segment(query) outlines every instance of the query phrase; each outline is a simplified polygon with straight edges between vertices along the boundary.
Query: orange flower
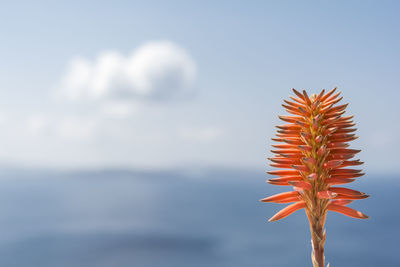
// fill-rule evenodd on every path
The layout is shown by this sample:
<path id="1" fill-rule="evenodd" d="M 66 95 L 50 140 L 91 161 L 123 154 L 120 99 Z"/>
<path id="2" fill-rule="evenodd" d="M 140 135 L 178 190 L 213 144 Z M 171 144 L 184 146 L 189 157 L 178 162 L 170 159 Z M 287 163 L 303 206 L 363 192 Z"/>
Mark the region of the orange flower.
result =
<path id="1" fill-rule="evenodd" d="M 262 202 L 293 203 L 275 214 L 269 221 L 274 221 L 282 219 L 296 211 L 304 208 L 310 224 L 313 249 L 312 260 L 315 267 L 324 267 L 324 245 L 326 237 L 324 227 L 326 216 L 328 210 L 341 213 L 354 218 L 367 219 L 367 215 L 346 206 L 354 200 L 368 198 L 366 194 L 355 190 L 336 186 L 347 184 L 364 175 L 361 171 L 352 168 L 363 163 L 352 158 L 361 150 L 349 149 L 348 142 L 356 139 L 354 124 L 352 120 L 353 116 L 343 116 L 348 104 L 337 105 L 342 98 L 335 88 L 327 93 L 323 90 L 317 95 L 308 96 L 305 90 L 301 93 L 293 89 L 297 97 L 290 96 L 292 101 L 284 100 L 285 104 L 281 105 L 292 115 L 278 117 L 288 124 L 278 126 L 277 137 L 271 140 L 281 143 L 272 145 L 275 149 L 271 151 L 277 156 L 270 158 L 271 166 L 279 169 L 267 173 L 279 177 L 267 180 L 270 184 L 284 186 L 293 186 L 294 191 L 281 193 L 262 199 Z"/>

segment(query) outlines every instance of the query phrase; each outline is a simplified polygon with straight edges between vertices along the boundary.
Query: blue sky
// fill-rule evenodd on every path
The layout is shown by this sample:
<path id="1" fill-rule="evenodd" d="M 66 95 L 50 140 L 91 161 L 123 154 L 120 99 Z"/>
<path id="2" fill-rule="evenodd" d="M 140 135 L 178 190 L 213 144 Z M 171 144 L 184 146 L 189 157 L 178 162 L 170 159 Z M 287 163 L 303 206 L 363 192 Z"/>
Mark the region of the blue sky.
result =
<path id="1" fill-rule="evenodd" d="M 354 114 L 360 138 L 353 145 L 364 150 L 359 157 L 366 162 L 366 169 L 375 172 L 395 172 L 400 144 L 397 135 L 400 129 L 398 118 L 400 114 L 398 107 L 400 60 L 400 4 L 395 1 L 217 1 L 69 1 L 52 3 L 28 2 L 1 4 L 0 79 L 0 162 L 7 164 L 51 168 L 130 167 L 135 168 L 165 168 L 195 166 L 218 166 L 266 169 L 270 140 L 278 122 L 277 115 L 283 113 L 282 99 L 287 98 L 292 87 L 316 92 L 322 89 L 337 86 L 343 91 L 344 101 L 351 102 L 347 113 Z M 65 82 L 76 68 L 75 61 L 92 70 L 103 69 L 84 83 L 81 99 L 70 99 L 65 92 Z M 141 73 L 134 82 L 146 81 L 152 83 L 151 90 L 136 86 L 128 97 L 117 97 L 117 89 L 126 87 L 122 80 L 132 78 L 118 72 L 115 68 Z M 96 82 L 103 85 L 94 96 L 88 93 Z M 162 75 L 162 79 L 152 80 L 153 67 Z M 164 63 L 154 62 L 161 55 Z"/>

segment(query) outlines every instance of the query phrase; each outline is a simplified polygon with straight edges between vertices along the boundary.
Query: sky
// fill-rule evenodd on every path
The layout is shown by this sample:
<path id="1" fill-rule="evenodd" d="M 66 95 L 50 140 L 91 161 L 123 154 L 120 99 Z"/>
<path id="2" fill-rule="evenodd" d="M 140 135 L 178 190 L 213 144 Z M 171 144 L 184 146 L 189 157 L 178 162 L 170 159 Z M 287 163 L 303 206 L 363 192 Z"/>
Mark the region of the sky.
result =
<path id="1" fill-rule="evenodd" d="M 311 93 L 337 86 L 342 92 L 345 102 L 350 104 L 346 113 L 355 115 L 359 138 L 352 146 L 363 150 L 359 155 L 367 171 L 378 173 L 396 172 L 400 142 L 396 136 L 400 131 L 398 106 L 400 70 L 400 3 L 395 1 L 58 1 L 53 3 L 37 1 L 14 1 L 1 4 L 0 13 L 0 164 L 7 166 L 71 169 L 88 168 L 144 168 L 148 169 L 206 167 L 268 169 L 267 159 L 279 114 L 285 113 L 280 103 L 291 94 L 291 88 L 304 89 Z"/>

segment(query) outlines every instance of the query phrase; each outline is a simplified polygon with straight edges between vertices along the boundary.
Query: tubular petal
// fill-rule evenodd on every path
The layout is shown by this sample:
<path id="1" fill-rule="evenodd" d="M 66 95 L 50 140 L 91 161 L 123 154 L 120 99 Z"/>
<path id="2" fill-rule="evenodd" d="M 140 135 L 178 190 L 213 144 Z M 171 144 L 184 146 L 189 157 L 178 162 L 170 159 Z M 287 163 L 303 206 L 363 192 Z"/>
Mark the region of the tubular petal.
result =
<path id="1" fill-rule="evenodd" d="M 283 142 L 287 143 L 287 144 L 302 145 L 304 144 L 301 140 L 297 139 L 293 139 L 295 138 L 291 139 L 286 138 L 282 140 L 284 141 Z"/>
<path id="2" fill-rule="evenodd" d="M 339 127 L 343 129 L 344 128 L 348 128 L 353 127 L 356 125 L 353 123 L 349 122 L 345 123 L 346 122 L 342 123 L 336 123 L 335 126 Z"/>
<path id="3" fill-rule="evenodd" d="M 305 165 L 292 165 L 292 168 L 296 169 L 300 171 L 307 172 L 309 171 L 309 168 Z"/>
<path id="4" fill-rule="evenodd" d="M 298 109 L 302 114 L 306 115 L 310 115 L 309 112 L 306 111 L 302 106 L 298 106 Z"/>
<path id="5" fill-rule="evenodd" d="M 323 89 L 319 94 L 316 99 L 316 101 L 319 101 L 320 102 L 323 95 L 324 95 L 325 91 L 325 89 Z"/>
<path id="6" fill-rule="evenodd" d="M 344 98 L 342 97 L 339 98 L 334 100 L 324 103 L 323 107 L 338 103 L 340 101 Z"/>
<path id="7" fill-rule="evenodd" d="M 334 93 L 337 89 L 337 87 L 334 88 L 328 92 L 322 97 L 321 97 L 320 101 L 323 102 L 325 102 L 326 99 Z"/>
<path id="8" fill-rule="evenodd" d="M 310 106 L 312 104 L 310 100 L 306 91 L 304 89 L 303 92 L 304 99 L 306 102 L 306 104 Z"/>
<path id="9" fill-rule="evenodd" d="M 273 167 L 287 169 L 291 169 L 292 164 L 279 164 L 271 163 L 270 166 Z"/>
<path id="10" fill-rule="evenodd" d="M 304 138 L 310 139 L 312 136 L 310 133 L 304 132 L 300 132 L 300 135 Z"/>
<path id="11" fill-rule="evenodd" d="M 292 96 L 290 96 L 291 99 L 301 104 L 305 104 L 304 101 L 298 98 L 296 98 Z"/>
<path id="12" fill-rule="evenodd" d="M 300 161 L 295 159 L 282 158 L 278 158 L 276 157 L 274 158 L 269 158 L 269 160 L 275 163 L 288 164 L 293 164 L 300 163 Z"/>
<path id="13" fill-rule="evenodd" d="M 286 122 L 293 123 L 294 123 L 299 120 L 302 120 L 302 117 L 292 116 L 277 116 L 282 120 Z"/>
<path id="14" fill-rule="evenodd" d="M 304 108 L 305 106 L 299 103 L 291 102 L 293 101 L 284 100 L 285 103 L 293 107 L 300 107 Z"/>
<path id="15" fill-rule="evenodd" d="M 353 200 L 346 200 L 340 199 L 342 200 L 332 200 L 331 203 L 337 205 L 347 205 L 353 202 Z"/>
<path id="16" fill-rule="evenodd" d="M 285 149 L 289 148 L 289 149 L 298 147 L 296 145 L 284 144 L 273 144 L 272 146 L 275 148 L 281 149 Z"/>
<path id="17" fill-rule="evenodd" d="M 287 182 L 276 182 L 268 180 L 267 179 L 267 183 L 274 185 L 281 186 L 289 186 L 291 185 Z"/>
<path id="18" fill-rule="evenodd" d="M 318 174 L 316 173 L 312 173 L 308 175 L 308 179 L 312 179 L 310 180 L 317 179 L 318 178 Z"/>
<path id="19" fill-rule="evenodd" d="M 333 160 L 329 161 L 325 163 L 324 164 L 323 166 L 328 169 L 331 168 L 335 168 L 341 165 L 342 165 L 343 161 L 341 160 Z"/>
<path id="20" fill-rule="evenodd" d="M 283 200 L 274 201 L 274 203 L 282 204 L 294 202 L 297 202 L 301 200 L 299 197 L 289 197 L 291 198 L 281 199 Z"/>
<path id="21" fill-rule="evenodd" d="M 324 155 L 326 150 L 326 146 L 324 145 L 320 147 L 317 152 L 318 156 L 320 156 Z"/>
<path id="22" fill-rule="evenodd" d="M 314 100 L 314 101 L 311 105 L 311 109 L 314 110 L 319 106 L 320 102 L 319 100 Z"/>
<path id="23" fill-rule="evenodd" d="M 339 174 L 331 175 L 332 178 L 357 178 L 362 176 L 366 174 L 364 173 L 356 173 L 352 174 Z"/>
<path id="24" fill-rule="evenodd" d="M 293 186 L 296 187 L 306 190 L 311 190 L 312 188 L 311 184 L 303 181 L 289 181 L 288 183 Z"/>
<path id="25" fill-rule="evenodd" d="M 283 132 L 280 132 L 276 133 L 277 138 L 278 137 L 285 138 L 292 138 L 297 139 L 298 137 L 298 133 L 290 132 L 292 133 L 285 132 L 281 133 Z"/>
<path id="26" fill-rule="evenodd" d="M 297 120 L 296 123 L 297 124 L 301 126 L 302 127 L 308 127 L 308 124 L 304 122 Z"/>
<path id="27" fill-rule="evenodd" d="M 277 170 L 273 171 L 268 171 L 267 173 L 272 175 L 281 176 L 289 175 L 290 176 L 297 175 L 300 173 L 296 170 Z"/>
<path id="28" fill-rule="evenodd" d="M 325 191 L 321 191 L 317 193 L 318 198 L 325 199 L 330 199 L 335 198 L 338 194 L 328 190 L 323 190 Z"/>
<path id="29" fill-rule="evenodd" d="M 338 138 L 334 138 L 330 139 L 331 141 L 342 142 L 347 142 L 355 140 L 359 137 L 357 136 L 347 136 L 349 137 Z"/>
<path id="30" fill-rule="evenodd" d="M 349 146 L 349 144 L 347 143 L 341 142 L 343 143 L 335 142 L 330 142 L 327 144 L 327 148 L 345 148 Z"/>
<path id="31" fill-rule="evenodd" d="M 335 116 L 337 117 L 328 118 L 330 119 L 325 119 L 323 122 L 323 124 L 329 126 L 327 125 L 331 125 L 337 122 L 338 122 L 338 121 L 340 118 L 340 116 Z M 335 124 L 334 126 L 336 126 Z"/>
<path id="32" fill-rule="evenodd" d="M 328 159 L 340 159 L 344 160 L 353 158 L 356 155 L 352 154 L 331 154 Z"/>
<path id="33" fill-rule="evenodd" d="M 343 115 L 345 112 L 345 110 L 340 110 L 342 111 L 329 111 L 325 114 L 325 118 L 329 118 L 334 117 L 341 115 Z"/>
<path id="34" fill-rule="evenodd" d="M 337 131 L 338 129 L 338 127 L 332 127 L 330 128 L 329 128 L 323 132 L 324 135 L 328 135 L 333 133 Z"/>
<path id="35" fill-rule="evenodd" d="M 284 208 L 277 213 L 272 217 L 268 220 L 271 222 L 279 220 L 284 218 L 288 216 L 294 212 L 305 207 L 305 202 L 297 202 L 295 203 L 290 205 Z"/>
<path id="36" fill-rule="evenodd" d="M 360 219 L 367 219 L 370 217 L 364 214 L 359 211 L 353 209 L 342 205 L 338 205 L 330 203 L 328 206 L 328 210 L 330 210 L 336 212 L 341 213 L 347 216 Z"/>
<path id="37" fill-rule="evenodd" d="M 312 151 L 312 147 L 307 145 L 298 145 L 298 147 L 299 149 L 304 151 L 311 152 Z"/>
<path id="38" fill-rule="evenodd" d="M 292 90 L 298 97 L 304 101 L 305 100 L 304 95 L 299 92 L 293 88 L 292 89 Z"/>
<path id="39" fill-rule="evenodd" d="M 281 156 L 285 158 L 298 159 L 300 159 L 303 155 L 300 153 L 296 154 L 278 154 Z"/>
<path id="40" fill-rule="evenodd" d="M 278 133 L 286 135 L 291 135 L 295 134 L 298 135 L 298 130 L 296 129 L 286 129 L 284 130 L 278 130 Z"/>
<path id="41" fill-rule="evenodd" d="M 336 148 L 332 148 L 331 151 L 331 153 L 349 154 L 355 154 L 361 152 L 361 150 L 349 149 Z"/>
<path id="42" fill-rule="evenodd" d="M 300 176 L 284 176 L 286 177 L 281 177 L 277 178 L 269 179 L 269 181 L 279 182 L 286 181 L 284 182 L 291 181 L 302 180 L 302 177 Z"/>
<path id="43" fill-rule="evenodd" d="M 345 195 L 356 196 L 365 195 L 365 193 L 361 192 L 351 189 L 340 187 L 331 187 L 329 190 L 336 193 Z"/>
<path id="44" fill-rule="evenodd" d="M 305 162 L 312 165 L 315 165 L 317 162 L 314 158 L 310 157 L 305 157 L 304 159 L 303 157 L 303 162 Z"/>
<path id="45" fill-rule="evenodd" d="M 325 102 L 329 102 L 335 99 L 339 96 L 341 92 L 340 91 L 335 94 L 326 99 Z"/>
<path id="46" fill-rule="evenodd" d="M 354 132 L 358 129 L 354 128 L 349 128 L 351 129 L 345 128 L 341 128 L 335 132 L 338 133 L 347 133 Z"/>
<path id="47" fill-rule="evenodd" d="M 296 191 L 288 191 L 290 192 L 285 192 L 274 195 L 260 200 L 262 202 L 273 202 L 280 201 L 287 198 L 294 197 L 298 197 L 299 195 L 300 194 Z"/>
<path id="48" fill-rule="evenodd" d="M 278 128 L 284 130 L 294 129 L 297 130 L 301 128 L 300 126 L 293 124 L 284 124 L 286 125 L 281 125 L 275 126 Z"/>
<path id="49" fill-rule="evenodd" d="M 355 160 L 351 161 L 344 161 L 342 165 L 341 166 L 341 167 L 354 166 L 361 165 L 365 162 L 361 162 L 358 160 Z"/>
<path id="50" fill-rule="evenodd" d="M 349 195 L 339 194 L 334 198 L 337 199 L 352 199 L 350 200 L 364 199 L 369 197 L 370 196 L 366 194 L 362 195 Z"/>
<path id="51" fill-rule="evenodd" d="M 357 173 L 361 172 L 361 170 L 351 169 L 334 169 L 336 170 L 331 170 L 331 172 L 329 173 L 334 174 L 344 174 L 344 173 L 348 174 Z"/>
<path id="52" fill-rule="evenodd" d="M 330 178 L 326 179 L 326 183 L 330 185 L 334 185 L 345 184 L 350 183 L 354 181 L 354 179 L 342 178 L 338 178 L 332 177 L 334 178 Z"/>
<path id="53" fill-rule="evenodd" d="M 286 154 L 295 153 L 299 153 L 299 150 L 295 149 L 283 149 L 279 150 L 271 150 L 272 153 L 280 154 L 282 153 Z"/>

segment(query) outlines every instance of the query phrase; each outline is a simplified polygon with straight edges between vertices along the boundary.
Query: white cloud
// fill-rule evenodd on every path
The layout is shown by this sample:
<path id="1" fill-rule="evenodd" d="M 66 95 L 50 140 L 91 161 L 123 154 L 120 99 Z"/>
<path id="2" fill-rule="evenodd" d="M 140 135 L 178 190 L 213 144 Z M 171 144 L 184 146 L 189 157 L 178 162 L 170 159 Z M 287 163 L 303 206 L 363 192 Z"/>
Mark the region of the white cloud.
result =
<path id="1" fill-rule="evenodd" d="M 219 106 L 215 110 L 199 105 L 200 98 L 193 102 L 176 105 L 172 103 L 160 105 L 157 100 L 185 96 L 185 93 L 193 89 L 196 76 L 196 68 L 194 62 L 184 50 L 169 42 L 146 43 L 127 56 L 115 51 L 103 52 L 92 60 L 85 58 L 77 58 L 71 61 L 62 82 L 62 101 L 51 102 L 55 98 L 43 99 L 40 106 L 35 104 L 34 109 L 7 114 L 3 129 L 0 133 L 0 160 L 42 167 L 79 168 L 97 167 L 102 168 L 113 167 L 162 168 L 180 166 L 191 164 L 213 164 L 229 161 L 233 154 L 225 151 L 239 147 L 231 144 L 233 139 L 228 127 L 219 116 L 215 116 L 215 112 L 222 112 Z M 75 101 L 63 101 L 67 98 Z"/>
<path id="2" fill-rule="evenodd" d="M 100 53 L 96 59 L 92 61 L 85 58 L 76 58 L 71 61 L 61 82 L 61 94 L 72 100 L 85 99 L 91 100 L 146 99 L 163 99 L 172 97 L 183 94 L 193 88 L 196 77 L 196 66 L 192 58 L 185 50 L 173 43 L 168 41 L 146 43 L 134 50 L 130 55 L 126 56 L 117 51 L 107 51 Z"/>

